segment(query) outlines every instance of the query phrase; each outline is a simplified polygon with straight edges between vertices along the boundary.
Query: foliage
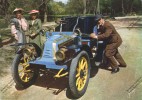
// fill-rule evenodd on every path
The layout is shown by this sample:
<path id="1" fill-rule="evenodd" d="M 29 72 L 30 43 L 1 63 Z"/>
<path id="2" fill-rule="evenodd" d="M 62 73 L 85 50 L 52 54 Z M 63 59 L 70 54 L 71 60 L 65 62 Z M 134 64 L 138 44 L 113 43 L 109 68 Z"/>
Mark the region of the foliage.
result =
<path id="1" fill-rule="evenodd" d="M 115 15 L 120 14 L 118 15 L 126 14 L 124 15 L 128 14 L 137 13 L 141 11 L 142 11 L 142 1 L 140 0 L 69 0 L 66 6 L 66 13 L 69 14 L 80 14 L 78 15 L 85 13 L 82 11 L 86 10 L 86 13 L 84 14 L 95 14 L 97 11 L 98 1 L 100 2 L 99 5 L 100 13 L 104 14 L 105 15 Z M 84 3 L 85 1 L 85 5 Z"/>
<path id="2" fill-rule="evenodd" d="M 60 2 L 59 3 L 55 2 L 50 2 L 50 8 L 51 6 L 50 10 L 51 10 L 53 15 L 62 14 L 64 14 L 65 10 L 64 8 L 64 4 Z"/>
<path id="3" fill-rule="evenodd" d="M 82 0 L 69 0 L 66 6 L 66 15 L 67 13 L 70 14 L 82 14 L 83 12 Z"/>
<path id="4" fill-rule="evenodd" d="M 40 10 L 41 13 L 40 14 L 42 21 L 44 18 L 46 12 L 47 16 L 58 15 L 79 15 L 94 14 L 99 11 L 96 9 L 99 9 L 100 13 L 104 14 L 105 15 L 122 15 L 142 13 L 142 1 L 140 0 L 68 0 L 67 4 L 65 4 L 61 2 L 56 2 L 53 0 L 0 0 L 0 18 L 2 17 L 6 19 L 6 20 L 10 20 L 9 19 L 12 14 L 13 10 L 17 7 L 23 8 L 25 10 L 25 14 L 27 14 L 29 10 L 36 9 Z M 98 1 L 100 2 L 98 7 Z"/>
<path id="5" fill-rule="evenodd" d="M 77 15 L 86 14 L 90 14 L 93 13 L 91 14 L 95 13 L 97 6 L 97 0 L 69 0 L 66 6 L 66 13 L 69 14 Z"/>

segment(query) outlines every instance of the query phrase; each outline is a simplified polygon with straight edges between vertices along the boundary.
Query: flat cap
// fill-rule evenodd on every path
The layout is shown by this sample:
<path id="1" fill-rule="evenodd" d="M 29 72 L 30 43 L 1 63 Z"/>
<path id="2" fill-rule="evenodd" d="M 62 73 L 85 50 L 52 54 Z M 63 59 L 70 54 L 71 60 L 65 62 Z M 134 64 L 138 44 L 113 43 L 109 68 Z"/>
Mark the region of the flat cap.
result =
<path id="1" fill-rule="evenodd" d="M 97 14 L 95 17 L 95 21 L 97 21 L 101 19 L 102 18 L 104 17 L 100 14 Z"/>

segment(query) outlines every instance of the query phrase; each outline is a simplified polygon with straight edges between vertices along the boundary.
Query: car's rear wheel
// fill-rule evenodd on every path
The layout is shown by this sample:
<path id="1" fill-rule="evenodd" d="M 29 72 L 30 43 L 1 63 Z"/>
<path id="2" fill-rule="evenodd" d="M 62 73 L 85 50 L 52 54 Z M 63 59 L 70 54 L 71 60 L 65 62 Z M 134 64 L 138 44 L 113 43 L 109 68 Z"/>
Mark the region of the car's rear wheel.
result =
<path id="1" fill-rule="evenodd" d="M 72 96 L 76 98 L 76 99 L 81 97 L 82 96 L 83 96 L 86 91 L 88 85 L 90 74 L 90 61 L 88 55 L 86 51 L 82 51 L 72 60 L 69 73 L 69 87 L 71 91 Z"/>

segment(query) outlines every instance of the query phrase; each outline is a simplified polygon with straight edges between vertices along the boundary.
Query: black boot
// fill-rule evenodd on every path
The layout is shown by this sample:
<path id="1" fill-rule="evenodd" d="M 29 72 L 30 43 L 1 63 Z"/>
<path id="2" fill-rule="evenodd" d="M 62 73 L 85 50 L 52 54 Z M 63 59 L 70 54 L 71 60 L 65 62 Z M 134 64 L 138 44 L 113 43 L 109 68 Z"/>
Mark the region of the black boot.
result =
<path id="1" fill-rule="evenodd" d="M 115 74 L 115 73 L 119 72 L 119 68 L 113 68 L 111 74 Z"/>

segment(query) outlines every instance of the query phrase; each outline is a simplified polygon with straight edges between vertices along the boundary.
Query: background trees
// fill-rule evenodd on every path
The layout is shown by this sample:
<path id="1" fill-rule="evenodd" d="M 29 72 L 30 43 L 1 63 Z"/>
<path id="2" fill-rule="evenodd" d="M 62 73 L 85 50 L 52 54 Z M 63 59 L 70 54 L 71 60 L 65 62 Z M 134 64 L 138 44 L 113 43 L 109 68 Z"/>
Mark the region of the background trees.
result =
<path id="1" fill-rule="evenodd" d="M 7 19 L 12 15 L 12 11 L 17 7 L 21 7 L 22 8 L 27 12 L 32 9 L 36 9 L 40 10 L 40 17 L 43 21 L 44 20 L 44 16 L 48 16 L 53 17 L 53 15 L 82 15 L 91 14 L 95 14 L 99 12 L 102 14 L 107 15 L 116 15 L 114 16 L 129 15 L 138 14 L 142 13 L 142 0 L 72 0 L 68 0 L 67 4 L 65 4 L 61 2 L 56 2 L 53 0 L 0 0 L 0 16 L 6 19 Z M 98 1 L 99 1 L 99 5 L 98 6 Z M 26 12 L 25 14 L 27 14 Z"/>
<path id="2" fill-rule="evenodd" d="M 69 14 L 85 14 L 83 15 L 88 14 L 94 14 L 96 12 L 97 4 L 97 0 L 68 0 L 68 2 L 66 6 L 66 13 Z"/>
<path id="3" fill-rule="evenodd" d="M 0 0 L 0 13 L 1 15 L 5 15 L 6 14 L 8 10 L 9 4 L 8 0 Z"/>

